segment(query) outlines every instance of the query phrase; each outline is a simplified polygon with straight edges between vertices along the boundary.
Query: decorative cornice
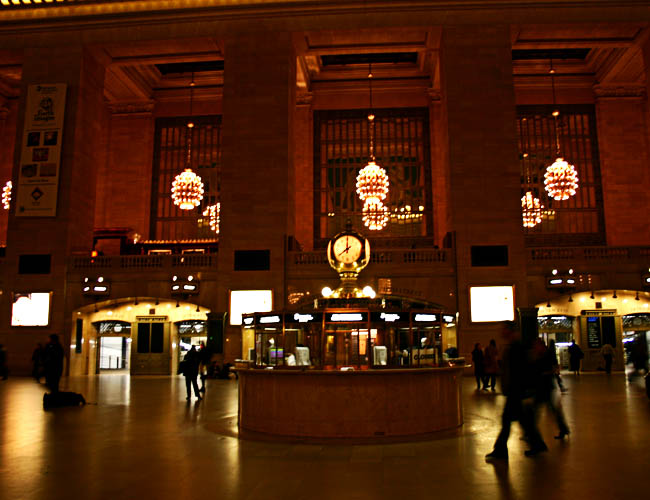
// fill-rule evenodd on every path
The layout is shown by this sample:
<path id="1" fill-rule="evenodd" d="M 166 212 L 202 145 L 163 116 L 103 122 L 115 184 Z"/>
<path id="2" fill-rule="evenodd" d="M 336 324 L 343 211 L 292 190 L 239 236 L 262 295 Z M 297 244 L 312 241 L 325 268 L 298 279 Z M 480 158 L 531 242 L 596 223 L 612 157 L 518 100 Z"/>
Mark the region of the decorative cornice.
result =
<path id="1" fill-rule="evenodd" d="M 594 85 L 593 88 L 594 95 L 599 99 L 604 98 L 644 98 L 647 92 L 645 87 L 643 86 L 632 84 L 627 85 Z"/>
<path id="2" fill-rule="evenodd" d="M 139 102 L 122 102 L 108 103 L 108 106 L 111 112 L 115 115 L 125 115 L 148 114 L 152 114 L 155 105 L 154 101 L 141 101 Z"/>
<path id="3" fill-rule="evenodd" d="M 314 96 L 312 92 L 297 92 L 296 95 L 296 105 L 299 106 L 310 106 L 312 105 Z"/>

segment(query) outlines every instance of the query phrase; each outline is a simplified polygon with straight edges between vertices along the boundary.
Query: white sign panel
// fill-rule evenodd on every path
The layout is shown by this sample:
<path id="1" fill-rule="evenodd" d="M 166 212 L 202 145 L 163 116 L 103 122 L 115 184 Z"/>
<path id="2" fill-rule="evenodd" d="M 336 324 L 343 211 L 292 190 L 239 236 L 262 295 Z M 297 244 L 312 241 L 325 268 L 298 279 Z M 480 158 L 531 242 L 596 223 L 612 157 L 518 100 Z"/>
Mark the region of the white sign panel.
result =
<path id="1" fill-rule="evenodd" d="M 242 314 L 257 312 L 267 312 L 272 310 L 272 290 L 232 290 L 230 297 L 230 325 L 242 325 Z"/>
<path id="2" fill-rule="evenodd" d="M 471 322 L 483 322 L 512 321 L 514 318 L 514 295 L 512 286 L 485 286 L 481 287 L 470 287 L 470 298 Z"/>
<path id="3" fill-rule="evenodd" d="M 16 200 L 15 216 L 39 217 L 44 216 L 56 217 L 58 184 L 61 156 L 61 149 L 67 84 L 62 84 L 29 85 L 27 96 Z"/>

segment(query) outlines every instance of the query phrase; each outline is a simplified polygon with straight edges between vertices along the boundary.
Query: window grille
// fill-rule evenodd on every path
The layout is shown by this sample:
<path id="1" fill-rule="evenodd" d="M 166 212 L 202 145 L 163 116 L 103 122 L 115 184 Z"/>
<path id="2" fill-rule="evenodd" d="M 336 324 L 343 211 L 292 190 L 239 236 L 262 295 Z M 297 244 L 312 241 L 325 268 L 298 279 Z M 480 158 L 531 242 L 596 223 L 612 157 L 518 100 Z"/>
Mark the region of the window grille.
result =
<path id="1" fill-rule="evenodd" d="M 318 111 L 314 113 L 314 176 L 315 198 L 314 237 L 317 245 L 344 229 L 348 217 L 355 228 L 376 239 L 398 238 L 404 240 L 433 236 L 428 109 L 422 108 L 373 110 L 375 117 L 375 153 L 377 164 L 385 169 L 389 177 L 389 193 L 384 205 L 388 208 L 390 217 L 386 227 L 380 231 L 371 231 L 365 228 L 362 219 L 363 202 L 356 195 L 356 178 L 359 171 L 369 162 L 369 137 L 368 110 Z"/>
<path id="2" fill-rule="evenodd" d="M 568 245 L 600 245 L 605 243 L 603 205 L 594 107 L 590 105 L 573 105 L 569 106 L 517 106 L 517 123 L 519 139 L 519 152 L 521 175 L 521 197 L 529 190 L 538 198 L 543 206 L 541 222 L 531 228 L 524 228 L 527 246 Z M 559 109 L 560 114 L 557 120 L 561 155 L 567 161 L 575 166 L 579 180 L 579 187 L 575 195 L 564 201 L 556 201 L 549 197 L 544 188 L 544 175 L 547 167 L 556 160 L 555 120 L 552 115 L 553 108 Z"/>
<path id="3" fill-rule="evenodd" d="M 195 125 L 193 130 L 190 167 L 201 178 L 204 185 L 204 197 L 199 207 L 192 210 L 182 210 L 173 204 L 171 197 L 171 190 L 173 179 L 187 167 L 187 135 L 189 130 L 186 125 L 189 117 L 162 118 L 156 121 L 152 191 L 151 220 L 151 239 L 180 241 L 198 239 L 215 239 L 219 236 L 210 228 L 209 217 L 202 214 L 208 207 L 219 202 L 219 176 L 221 160 L 221 116 L 204 116 L 191 118 Z"/>

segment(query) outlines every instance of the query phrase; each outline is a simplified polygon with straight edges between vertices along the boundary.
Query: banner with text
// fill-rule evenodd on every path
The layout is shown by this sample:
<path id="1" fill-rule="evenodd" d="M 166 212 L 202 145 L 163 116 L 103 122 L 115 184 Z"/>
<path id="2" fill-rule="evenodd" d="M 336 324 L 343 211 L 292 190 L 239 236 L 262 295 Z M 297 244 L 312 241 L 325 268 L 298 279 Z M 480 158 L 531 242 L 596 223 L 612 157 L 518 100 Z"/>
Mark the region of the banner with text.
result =
<path id="1" fill-rule="evenodd" d="M 15 215 L 31 217 L 47 216 L 52 217 L 56 216 L 58 186 L 67 84 L 48 84 L 46 85 L 32 85 L 28 88 L 18 182 Z"/>

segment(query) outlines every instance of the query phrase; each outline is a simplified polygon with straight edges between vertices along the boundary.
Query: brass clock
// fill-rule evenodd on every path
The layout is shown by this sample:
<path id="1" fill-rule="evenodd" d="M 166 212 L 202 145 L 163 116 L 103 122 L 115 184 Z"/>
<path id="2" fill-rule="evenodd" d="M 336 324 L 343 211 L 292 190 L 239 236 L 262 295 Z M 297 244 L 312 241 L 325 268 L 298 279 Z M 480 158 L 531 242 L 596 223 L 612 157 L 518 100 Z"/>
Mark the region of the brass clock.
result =
<path id="1" fill-rule="evenodd" d="M 342 234 L 332 242 L 332 254 L 335 260 L 344 264 L 351 264 L 357 261 L 361 255 L 363 248 L 363 242 L 354 235 L 346 234 Z"/>
<path id="2" fill-rule="evenodd" d="M 360 234 L 354 231 L 348 226 L 346 230 L 333 237 L 328 244 L 327 255 L 329 263 L 337 272 L 354 273 L 356 274 L 368 264 L 370 257 L 370 246 L 368 240 Z"/>

